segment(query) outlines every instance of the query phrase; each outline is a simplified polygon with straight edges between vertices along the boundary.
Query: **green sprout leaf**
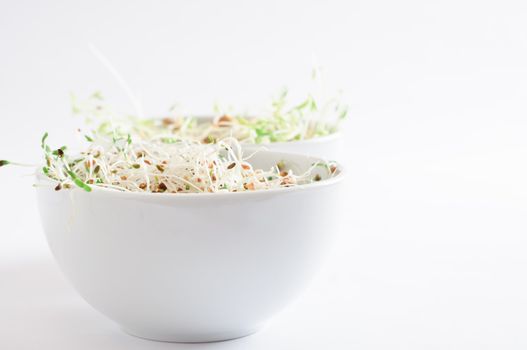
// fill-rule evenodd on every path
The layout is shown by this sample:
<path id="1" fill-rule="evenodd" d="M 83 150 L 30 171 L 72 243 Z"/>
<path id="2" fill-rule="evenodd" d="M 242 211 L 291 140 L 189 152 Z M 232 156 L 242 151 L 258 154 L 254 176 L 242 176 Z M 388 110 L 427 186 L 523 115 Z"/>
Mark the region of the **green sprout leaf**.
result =
<path id="1" fill-rule="evenodd" d="M 307 99 L 303 102 L 295 107 L 295 109 L 296 109 L 300 110 L 305 108 L 306 107 L 310 104 L 310 100 L 309 98 Z"/>
<path id="2" fill-rule="evenodd" d="M 310 110 L 313 111 L 317 111 L 318 108 L 316 102 L 314 98 L 310 96 L 310 102 L 311 100 L 310 106 Z"/>
<path id="3" fill-rule="evenodd" d="M 174 137 L 163 137 L 162 139 L 161 137 L 161 142 L 165 143 L 166 144 L 174 144 L 178 142 L 178 139 Z"/>
<path id="4" fill-rule="evenodd" d="M 64 152 L 67 148 L 67 146 L 62 146 L 62 147 L 58 149 L 53 151 L 52 154 L 61 158 L 64 157 Z"/>
<path id="5" fill-rule="evenodd" d="M 0 160 L 0 167 L 10 164 L 10 162 L 6 160 Z"/>
<path id="6" fill-rule="evenodd" d="M 99 91 L 95 91 L 92 95 L 91 97 L 94 99 L 102 101 L 103 100 L 104 100 L 102 93 Z"/>
<path id="7" fill-rule="evenodd" d="M 341 111 L 339 115 L 339 119 L 341 120 L 346 118 L 348 113 L 348 107 L 346 107 L 348 106 L 344 107 L 342 111 Z"/>
<path id="8" fill-rule="evenodd" d="M 45 149 L 46 143 L 46 139 L 48 138 L 48 134 L 46 131 L 41 140 L 41 148 L 44 149 Z"/>
<path id="9" fill-rule="evenodd" d="M 92 192 L 92 188 L 85 183 L 73 172 L 69 170 L 66 171 L 70 177 L 74 183 L 74 184 L 88 192 Z"/>

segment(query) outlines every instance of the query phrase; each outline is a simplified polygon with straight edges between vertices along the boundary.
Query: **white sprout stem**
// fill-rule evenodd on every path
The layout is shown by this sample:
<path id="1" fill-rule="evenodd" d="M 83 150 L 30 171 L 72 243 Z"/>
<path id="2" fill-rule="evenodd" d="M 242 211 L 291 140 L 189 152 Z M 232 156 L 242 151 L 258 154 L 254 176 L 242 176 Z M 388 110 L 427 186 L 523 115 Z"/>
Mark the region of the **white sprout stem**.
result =
<path id="1" fill-rule="evenodd" d="M 92 53 L 105 67 L 114 77 L 118 83 L 125 92 L 140 119 L 144 119 L 144 115 L 141 102 L 136 96 L 125 80 L 114 67 L 109 60 L 103 55 L 101 51 L 96 48 L 94 44 L 90 44 L 89 47 Z"/>

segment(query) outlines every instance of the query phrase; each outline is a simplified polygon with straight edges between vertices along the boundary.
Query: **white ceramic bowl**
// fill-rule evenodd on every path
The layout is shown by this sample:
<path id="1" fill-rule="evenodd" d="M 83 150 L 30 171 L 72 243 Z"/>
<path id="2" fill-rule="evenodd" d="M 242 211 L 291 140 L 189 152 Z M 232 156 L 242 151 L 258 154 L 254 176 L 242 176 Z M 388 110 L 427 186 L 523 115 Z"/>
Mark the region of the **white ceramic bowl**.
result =
<path id="1" fill-rule="evenodd" d="M 242 144 L 244 148 L 250 151 L 258 149 L 265 149 L 275 151 L 308 155 L 331 161 L 342 159 L 343 148 L 342 133 L 339 131 L 326 136 L 315 137 L 310 139 L 285 142 L 274 142 L 259 144 L 244 143 Z M 211 123 L 215 118 L 208 116 L 199 116 L 197 117 L 200 122 Z"/>
<path id="2" fill-rule="evenodd" d="M 148 339 L 183 342 L 217 341 L 245 336 L 258 330 L 273 316 L 299 295 L 312 278 L 338 225 L 337 197 L 344 174 L 340 171 L 338 175 L 309 185 L 271 190 L 234 193 L 167 194 L 128 193 L 95 187 L 90 194 L 78 189 L 54 191 L 52 181 L 38 175 L 37 197 L 43 225 L 51 249 L 65 275 L 89 304 L 116 322 L 128 333 Z M 251 161 L 255 167 L 268 168 L 282 160 L 298 172 L 308 167 L 318 159 L 305 156 L 273 152 L 260 152 Z M 319 173 L 324 177 L 326 171 L 321 168 Z"/>

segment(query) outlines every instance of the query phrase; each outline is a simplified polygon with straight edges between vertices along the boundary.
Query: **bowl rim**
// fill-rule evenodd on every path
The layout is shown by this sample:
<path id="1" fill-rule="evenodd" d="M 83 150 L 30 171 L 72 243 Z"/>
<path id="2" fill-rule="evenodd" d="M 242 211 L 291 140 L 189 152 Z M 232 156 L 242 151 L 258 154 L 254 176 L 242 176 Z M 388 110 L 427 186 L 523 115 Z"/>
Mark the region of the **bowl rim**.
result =
<path id="1" fill-rule="evenodd" d="M 278 142 L 257 143 L 253 143 L 239 142 L 244 147 L 254 147 L 263 146 L 261 147 L 270 146 L 281 146 L 293 144 L 301 145 L 304 144 L 319 144 L 328 142 L 336 140 L 342 138 L 342 131 L 336 131 L 330 134 L 322 136 L 318 136 L 311 138 L 307 139 Z"/>
<path id="2" fill-rule="evenodd" d="M 102 187 L 95 185 L 89 185 L 92 189 L 91 194 L 97 193 L 115 195 L 130 198 L 165 198 L 194 199 L 201 198 L 210 200 L 212 198 L 231 198 L 245 196 L 261 196 L 318 189 L 334 185 L 343 181 L 348 175 L 348 171 L 339 162 L 335 162 L 339 174 L 320 181 L 289 187 L 285 187 L 262 190 L 234 192 L 219 192 L 215 193 L 207 192 L 185 193 L 161 193 L 121 191 L 115 189 Z M 270 153 L 284 159 L 290 158 L 301 157 L 309 160 L 313 162 L 324 161 L 324 159 L 304 154 L 267 150 L 262 150 L 259 152 Z M 38 167 L 35 172 L 35 176 L 38 184 L 47 184 L 53 187 L 56 180 L 51 179 L 41 172 L 41 167 Z M 74 187 L 66 191 L 85 191 L 77 187 Z M 43 186 L 35 186 L 38 188 Z"/>

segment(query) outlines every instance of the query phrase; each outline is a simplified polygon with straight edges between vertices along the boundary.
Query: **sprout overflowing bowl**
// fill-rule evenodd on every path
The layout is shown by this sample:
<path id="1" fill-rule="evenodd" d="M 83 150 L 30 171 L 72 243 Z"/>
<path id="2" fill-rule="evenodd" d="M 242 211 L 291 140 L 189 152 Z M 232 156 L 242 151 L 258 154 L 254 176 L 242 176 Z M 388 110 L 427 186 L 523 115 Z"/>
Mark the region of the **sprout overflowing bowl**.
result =
<path id="1" fill-rule="evenodd" d="M 137 138 L 144 140 L 159 140 L 166 143 L 170 143 L 179 140 L 189 140 L 208 144 L 230 137 L 237 139 L 242 144 L 263 144 L 309 140 L 334 134 L 339 131 L 342 121 L 346 119 L 348 114 L 348 106 L 342 102 L 340 96 L 328 99 L 316 99 L 313 95 L 309 95 L 304 99 L 297 102 L 291 102 L 288 97 L 288 92 L 285 88 L 277 97 L 273 98 L 271 104 L 258 112 L 237 112 L 231 108 L 223 108 L 216 105 L 210 117 L 194 117 L 178 112 L 176 107 L 171 108 L 167 116 L 160 118 L 142 118 L 138 116 L 127 116 L 122 113 L 118 113 L 106 102 L 101 93 L 97 92 L 82 100 L 72 95 L 73 113 L 84 117 L 88 124 L 95 124 L 94 130 L 99 133 L 113 133 L 116 129 L 121 133 L 128 133 Z"/>
<path id="2" fill-rule="evenodd" d="M 137 116 L 116 113 L 99 92 L 84 100 L 72 97 L 73 114 L 84 117 L 85 125 L 79 131 L 88 144 L 78 152 L 72 152 L 65 146 L 57 148 L 48 145 L 48 133 L 43 136 L 41 142 L 45 163 L 40 170 L 46 177 L 56 182 L 56 190 L 79 187 L 89 192 L 95 186 L 130 192 L 165 193 L 239 192 L 297 186 L 321 180 L 320 168 L 328 172 L 323 175 L 334 176 L 337 166 L 331 162 L 315 162 L 307 171 L 296 173 L 282 161 L 267 169 L 255 169 L 250 162 L 251 154 L 242 151 L 245 145 L 261 145 L 314 139 L 338 133 L 340 122 L 346 118 L 348 109 L 338 98 L 318 102 L 312 95 L 297 103 L 289 103 L 287 91 L 283 90 L 272 102 L 270 107 L 257 116 L 225 111 L 218 107 L 210 118 L 199 118 L 182 115 L 172 109 L 169 115 L 162 118 L 142 118 L 141 108 L 136 108 Z M 2 160 L 0 166 L 20 164 Z"/>
<path id="3" fill-rule="evenodd" d="M 295 186 L 321 180 L 320 175 L 312 170 L 322 167 L 331 175 L 336 172 L 336 165 L 326 162 L 314 162 L 311 168 L 301 174 L 297 174 L 286 166 L 286 162 L 279 162 L 269 169 L 254 169 L 250 162 L 251 154 L 245 157 L 240 143 L 233 137 L 223 139 L 213 144 L 203 144 L 193 141 L 184 140 L 168 143 L 157 140 L 134 142 L 131 135 L 121 135 L 115 134 L 109 138 L 105 135 L 94 135 L 87 137 L 89 144 L 82 152 L 70 154 L 66 146 L 54 149 L 47 144 L 48 133 L 42 137 L 41 146 L 44 153 L 45 164 L 41 169 L 43 174 L 56 182 L 56 190 L 67 189 L 76 186 L 89 192 L 95 186 L 131 192 L 166 193 L 238 192 Z"/>

